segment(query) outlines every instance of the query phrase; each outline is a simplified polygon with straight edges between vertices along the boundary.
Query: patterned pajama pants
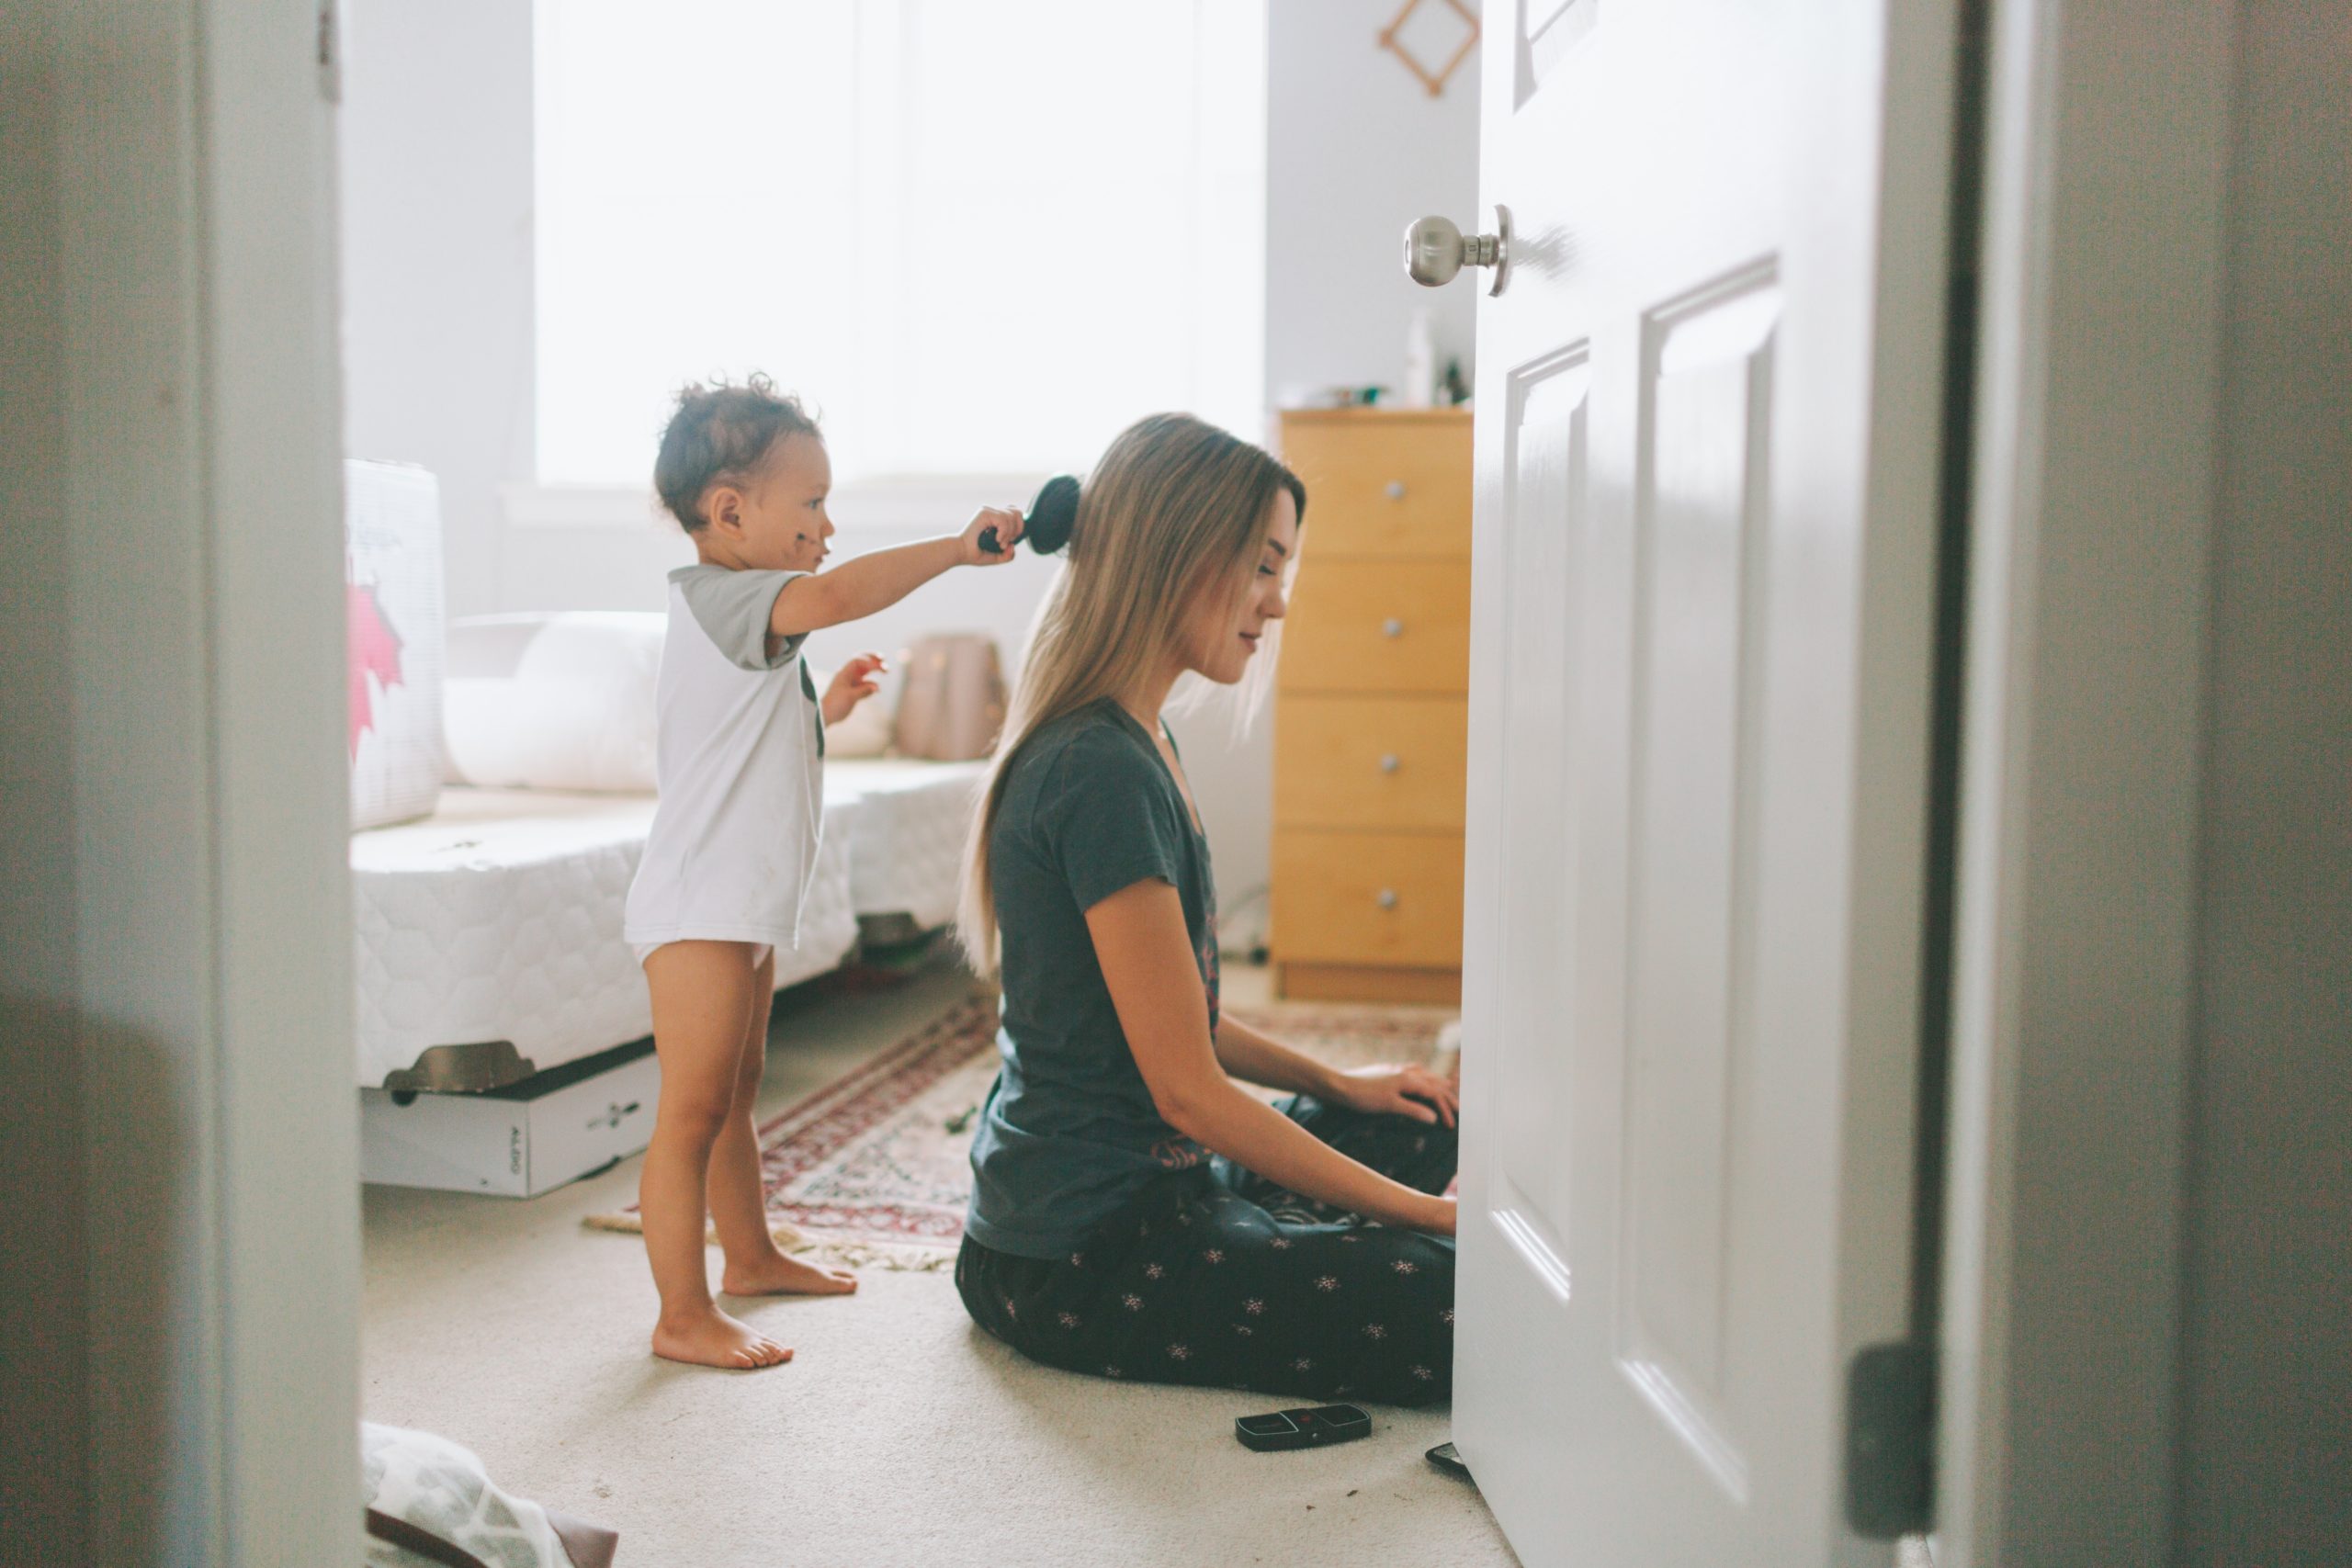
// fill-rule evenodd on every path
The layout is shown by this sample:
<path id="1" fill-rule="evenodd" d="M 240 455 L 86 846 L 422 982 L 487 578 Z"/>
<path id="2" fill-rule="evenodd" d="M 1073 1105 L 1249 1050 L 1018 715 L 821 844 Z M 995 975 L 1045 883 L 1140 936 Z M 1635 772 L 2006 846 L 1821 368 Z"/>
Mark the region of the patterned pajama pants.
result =
<path id="1" fill-rule="evenodd" d="M 1125 1379 L 1238 1388 L 1317 1400 L 1349 1398 L 1413 1406 L 1451 1397 L 1455 1247 L 1453 1240 L 1366 1223 L 1298 1196 L 1222 1160 L 1158 1179 L 1069 1258 L 1048 1260 L 1002 1254 L 966 1238 L 956 1270 L 959 1292 L 975 1322 L 1031 1359 L 1073 1371 Z M 1397 1116 L 1358 1113 L 1296 1096 L 1280 1109 L 1327 1144 L 1396 1179 L 1428 1192 L 1441 1192 L 1455 1173 L 1456 1131 Z"/>

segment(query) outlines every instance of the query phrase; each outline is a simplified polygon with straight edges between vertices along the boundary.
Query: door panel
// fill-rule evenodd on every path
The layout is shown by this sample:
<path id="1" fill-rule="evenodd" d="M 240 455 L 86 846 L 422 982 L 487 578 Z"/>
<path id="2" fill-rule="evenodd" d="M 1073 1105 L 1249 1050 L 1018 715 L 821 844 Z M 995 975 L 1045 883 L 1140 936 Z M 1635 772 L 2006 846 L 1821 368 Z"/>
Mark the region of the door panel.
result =
<path id="1" fill-rule="evenodd" d="M 1598 0 L 1518 0 L 1514 47 L 1517 96 L 1523 102 L 1597 21 Z"/>
<path id="2" fill-rule="evenodd" d="M 1909 200 L 1895 221 L 1885 191 L 1942 187 L 1947 148 L 1951 8 L 1922 0 L 1529 0 L 1489 17 L 1483 82 L 1482 185 L 1514 218 L 1508 287 L 1480 302 L 1464 904 L 1464 1102 L 1455 1438 L 1525 1564 L 1884 1563 L 1891 1549 L 1848 1533 L 1839 1514 L 1843 1367 L 1860 1346 L 1904 1332 L 1926 804 L 1937 417 L 1945 255 Z"/>
<path id="3" fill-rule="evenodd" d="M 1566 1222 L 1571 1195 L 1560 1132 L 1568 1113 L 1577 800 L 1568 762 L 1575 676 L 1568 641 L 1579 577 L 1576 563 L 1583 527 L 1590 374 L 1585 347 L 1576 344 L 1515 378 L 1508 400 L 1511 514 L 1501 627 L 1508 670 L 1499 819 L 1512 824 L 1512 853 L 1532 871 L 1501 933 L 1505 1006 L 1494 1059 L 1501 1080 L 1495 1128 L 1492 1213 L 1526 1264 L 1565 1306 L 1570 1292 Z"/>
<path id="4" fill-rule="evenodd" d="M 1747 1470 L 1724 1403 L 1725 1293 L 1731 1283 L 1726 1183 L 1731 1168 L 1730 1080 L 1745 1066 L 1742 973 L 1753 908 L 1744 806 L 1755 784 L 1742 766 L 1753 750 L 1752 594 L 1770 389 L 1770 337 L 1779 301 L 1770 288 L 1750 287 L 1654 318 L 1648 348 L 1635 558 L 1634 736 L 1627 1031 L 1623 1271 L 1620 1356 L 1640 1388 L 1731 1496 L 1744 1495 Z"/>

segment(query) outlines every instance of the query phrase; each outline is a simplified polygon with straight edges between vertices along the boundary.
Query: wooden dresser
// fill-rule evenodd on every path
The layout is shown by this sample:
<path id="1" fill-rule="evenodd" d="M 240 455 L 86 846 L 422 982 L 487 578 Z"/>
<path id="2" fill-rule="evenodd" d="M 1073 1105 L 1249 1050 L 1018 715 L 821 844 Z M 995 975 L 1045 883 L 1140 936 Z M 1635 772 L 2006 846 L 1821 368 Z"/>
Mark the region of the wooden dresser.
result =
<path id="1" fill-rule="evenodd" d="M 1275 772 L 1270 946 L 1278 996 L 1306 998 L 1458 1003 L 1460 993 L 1471 558 L 1471 419 L 1467 410 L 1290 412 L 1282 417 L 1283 458 L 1305 481 L 1308 496 L 1300 577 L 1283 633 L 1274 716 Z"/>

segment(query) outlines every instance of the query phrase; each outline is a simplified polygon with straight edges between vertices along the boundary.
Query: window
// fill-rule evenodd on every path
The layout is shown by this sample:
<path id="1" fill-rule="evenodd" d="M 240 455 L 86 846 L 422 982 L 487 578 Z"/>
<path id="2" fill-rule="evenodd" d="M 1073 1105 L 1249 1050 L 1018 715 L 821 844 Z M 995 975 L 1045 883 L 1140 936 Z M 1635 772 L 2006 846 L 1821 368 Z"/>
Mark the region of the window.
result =
<path id="1" fill-rule="evenodd" d="M 1132 418 L 1182 408 L 1255 436 L 1262 402 L 1265 0 L 539 0 L 537 28 L 537 457 L 541 482 L 644 485 L 673 389 L 684 380 L 761 368 L 821 411 L 839 477 L 1033 472 L 1083 466 Z"/>

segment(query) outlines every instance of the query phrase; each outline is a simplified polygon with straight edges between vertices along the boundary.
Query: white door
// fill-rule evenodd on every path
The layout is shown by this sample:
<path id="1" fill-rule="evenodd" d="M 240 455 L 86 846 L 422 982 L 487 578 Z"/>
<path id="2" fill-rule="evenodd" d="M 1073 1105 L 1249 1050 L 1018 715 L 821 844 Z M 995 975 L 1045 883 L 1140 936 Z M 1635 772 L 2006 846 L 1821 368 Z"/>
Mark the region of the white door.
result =
<path id="1" fill-rule="evenodd" d="M 1844 1378 L 1855 1350 L 1906 1331 L 1944 308 L 1953 7 L 1927 0 L 1492 0 L 1485 7 L 1483 198 L 1512 211 L 1506 288 L 1480 303 L 1465 1013 L 1467 1080 L 1454 1427 L 1460 1448 L 1524 1562 L 1650 1567 L 1890 1562 L 1894 1548 L 1851 1535 L 1841 1513 Z"/>

